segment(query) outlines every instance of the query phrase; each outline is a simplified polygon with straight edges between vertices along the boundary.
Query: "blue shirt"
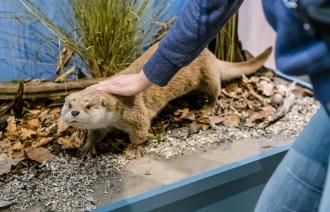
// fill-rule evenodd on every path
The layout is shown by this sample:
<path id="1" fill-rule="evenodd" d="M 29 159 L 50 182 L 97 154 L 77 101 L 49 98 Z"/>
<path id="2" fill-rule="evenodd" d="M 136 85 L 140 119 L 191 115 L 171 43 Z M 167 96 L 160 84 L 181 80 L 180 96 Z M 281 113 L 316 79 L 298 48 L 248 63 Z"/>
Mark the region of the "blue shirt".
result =
<path id="1" fill-rule="evenodd" d="M 171 29 L 160 43 L 158 49 L 148 62 L 143 67 L 144 72 L 149 79 L 154 83 L 161 86 L 166 85 L 171 78 L 176 74 L 179 69 L 193 61 L 215 36 L 233 14 L 237 11 L 244 0 L 190 0 L 183 12 L 179 15 Z M 286 7 L 282 0 L 263 0 L 263 7 L 268 21 L 277 33 L 275 49 L 276 64 L 278 69 L 287 74 L 292 75 L 309 75 L 312 81 L 316 96 L 323 102 L 330 102 L 330 54 L 329 50 L 324 42 L 315 38 L 305 31 L 303 27 L 304 22 L 301 16 L 295 11 Z M 302 0 L 301 3 L 306 6 L 310 4 L 319 4 L 322 0 Z"/>

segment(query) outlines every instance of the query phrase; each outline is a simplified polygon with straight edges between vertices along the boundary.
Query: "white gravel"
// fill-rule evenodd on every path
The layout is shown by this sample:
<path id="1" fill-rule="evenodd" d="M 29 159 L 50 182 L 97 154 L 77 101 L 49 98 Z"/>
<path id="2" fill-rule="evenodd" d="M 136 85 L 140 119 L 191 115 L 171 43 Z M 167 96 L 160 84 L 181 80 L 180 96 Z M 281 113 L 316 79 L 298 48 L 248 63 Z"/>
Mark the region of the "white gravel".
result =
<path id="1" fill-rule="evenodd" d="M 71 211 L 74 209 L 78 211 L 84 211 L 94 209 L 96 204 L 94 197 L 94 192 L 92 185 L 101 177 L 112 175 L 116 175 L 128 161 L 123 156 L 117 155 L 102 155 L 95 158 L 84 159 L 80 159 L 65 155 L 60 154 L 59 156 L 55 156 L 52 161 L 40 169 L 33 166 L 24 168 L 17 173 L 12 175 L 7 183 L 1 180 L 0 185 L 0 199 L 10 201 L 12 205 L 11 209 L 15 211 L 22 211 L 38 203 L 42 203 L 48 211 Z M 39 173 L 45 173 L 50 175 L 43 178 Z"/>

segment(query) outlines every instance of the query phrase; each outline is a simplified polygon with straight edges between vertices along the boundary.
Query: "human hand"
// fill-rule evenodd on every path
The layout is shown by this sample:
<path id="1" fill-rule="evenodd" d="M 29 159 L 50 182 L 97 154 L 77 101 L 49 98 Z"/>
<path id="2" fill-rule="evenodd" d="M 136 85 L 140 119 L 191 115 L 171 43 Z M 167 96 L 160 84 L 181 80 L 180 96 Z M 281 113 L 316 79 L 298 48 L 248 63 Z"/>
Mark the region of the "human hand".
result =
<path id="1" fill-rule="evenodd" d="M 93 89 L 111 94 L 113 94 L 123 96 L 132 96 L 137 94 L 141 92 L 147 88 L 152 85 L 152 83 L 146 76 L 143 71 L 140 72 L 136 74 L 120 75 L 119 75 L 91 86 L 87 88 L 89 89 Z"/>

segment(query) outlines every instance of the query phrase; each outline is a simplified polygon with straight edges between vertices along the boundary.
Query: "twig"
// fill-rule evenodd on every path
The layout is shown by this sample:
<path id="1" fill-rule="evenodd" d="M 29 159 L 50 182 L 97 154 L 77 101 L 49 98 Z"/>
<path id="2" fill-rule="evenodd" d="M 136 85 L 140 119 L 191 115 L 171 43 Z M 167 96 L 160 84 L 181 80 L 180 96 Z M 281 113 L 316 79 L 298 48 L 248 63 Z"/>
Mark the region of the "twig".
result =
<path id="1" fill-rule="evenodd" d="M 72 67 L 64 73 L 55 79 L 56 84 L 57 83 L 60 82 L 64 82 L 66 78 L 76 71 L 75 66 Z"/>
<path id="2" fill-rule="evenodd" d="M 19 85 L 19 87 L 16 96 L 14 100 L 13 108 L 12 108 L 14 116 L 21 119 L 23 110 L 24 102 L 23 94 L 24 92 L 24 84 L 22 80 Z"/>
<path id="3" fill-rule="evenodd" d="M 230 98 L 237 99 L 241 99 L 239 98 L 238 97 L 231 94 L 226 91 L 225 92 L 225 88 L 224 90 L 223 88 L 221 92 L 226 96 Z"/>

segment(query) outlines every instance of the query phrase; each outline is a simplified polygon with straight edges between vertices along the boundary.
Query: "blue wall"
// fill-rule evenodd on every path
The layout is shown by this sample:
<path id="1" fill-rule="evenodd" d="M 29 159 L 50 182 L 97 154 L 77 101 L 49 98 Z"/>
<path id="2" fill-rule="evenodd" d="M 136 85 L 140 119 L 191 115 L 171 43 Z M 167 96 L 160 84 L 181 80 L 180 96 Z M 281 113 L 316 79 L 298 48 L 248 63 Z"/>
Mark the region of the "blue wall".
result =
<path id="1" fill-rule="evenodd" d="M 56 66 L 56 62 L 59 52 L 59 45 L 58 40 L 46 27 L 30 18 L 26 13 L 23 7 L 15 0 L 2 0 L 0 6 L 0 81 L 6 81 L 33 78 L 53 79 Z M 68 33 L 73 24 L 70 5 L 68 0 L 47 1 L 39 0 L 30 0 L 40 8 L 43 13 L 47 14 L 48 18 L 55 21 L 59 25 L 65 28 Z M 166 13 L 164 18 L 177 13 L 189 0 L 175 0 Z M 84 66 L 77 57 L 74 64 Z M 154 4 L 157 4 L 158 0 L 154 0 Z M 66 13 L 66 18 L 61 15 Z"/>
<path id="2" fill-rule="evenodd" d="M 0 7 L 0 81 L 14 80 L 26 78 L 51 78 L 54 72 L 56 60 L 58 53 L 58 41 L 49 30 L 39 23 L 31 19 L 25 12 L 21 5 L 16 1 L 6 0 L 1 2 Z M 39 6 L 54 21 L 63 27 L 66 20 L 58 16 L 58 14 L 64 14 L 59 10 L 67 9 L 66 13 L 69 14 L 69 7 L 66 0 L 51 1 L 47 1 L 47 3 L 39 3 L 43 0 L 34 0 L 33 2 Z"/>

